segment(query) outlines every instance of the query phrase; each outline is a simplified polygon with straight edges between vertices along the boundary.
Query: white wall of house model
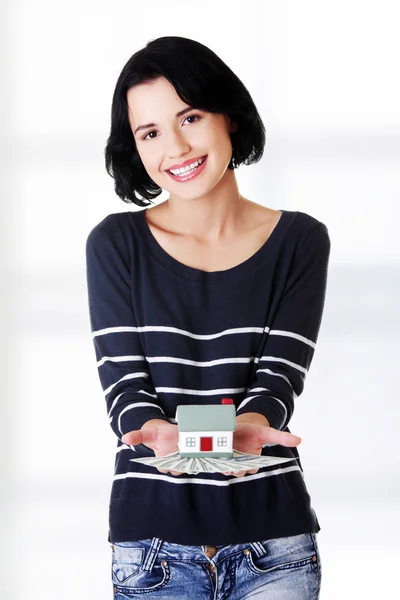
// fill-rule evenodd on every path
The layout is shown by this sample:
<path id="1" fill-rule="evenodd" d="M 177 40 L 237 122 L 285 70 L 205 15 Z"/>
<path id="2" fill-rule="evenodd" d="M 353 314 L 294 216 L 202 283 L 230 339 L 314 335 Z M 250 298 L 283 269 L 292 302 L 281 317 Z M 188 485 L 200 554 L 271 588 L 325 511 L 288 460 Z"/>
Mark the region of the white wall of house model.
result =
<path id="1" fill-rule="evenodd" d="M 179 432 L 178 444 L 180 452 L 203 452 L 212 451 L 233 452 L 233 431 L 187 431 Z M 201 440 L 205 438 L 212 438 L 212 448 L 208 448 L 207 450 L 203 450 Z"/>

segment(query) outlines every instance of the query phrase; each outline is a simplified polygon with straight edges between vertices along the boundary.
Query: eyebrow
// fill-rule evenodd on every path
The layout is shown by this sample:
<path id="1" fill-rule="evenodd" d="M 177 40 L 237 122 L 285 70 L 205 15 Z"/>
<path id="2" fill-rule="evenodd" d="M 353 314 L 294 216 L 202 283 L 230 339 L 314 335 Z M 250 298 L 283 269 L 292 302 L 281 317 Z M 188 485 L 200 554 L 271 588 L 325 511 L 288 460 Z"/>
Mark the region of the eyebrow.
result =
<path id="1" fill-rule="evenodd" d="M 135 129 L 134 134 L 135 136 L 138 131 L 149 128 L 150 127 L 154 127 L 158 126 L 154 123 L 148 123 L 150 124 L 142 125 L 141 125 Z M 188 107 L 177 113 L 176 113 L 175 117 L 177 118 L 193 110 L 193 107 Z"/>

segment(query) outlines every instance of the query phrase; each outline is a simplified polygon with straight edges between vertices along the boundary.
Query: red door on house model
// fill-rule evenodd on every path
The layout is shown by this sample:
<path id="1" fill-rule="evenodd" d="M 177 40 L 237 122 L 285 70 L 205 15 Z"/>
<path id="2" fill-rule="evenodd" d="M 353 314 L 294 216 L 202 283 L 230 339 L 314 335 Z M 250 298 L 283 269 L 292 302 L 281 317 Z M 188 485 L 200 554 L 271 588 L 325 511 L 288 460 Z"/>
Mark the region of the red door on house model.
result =
<path id="1" fill-rule="evenodd" d="M 211 437 L 201 437 L 200 440 L 200 451 L 212 451 L 213 449 L 213 438 Z"/>

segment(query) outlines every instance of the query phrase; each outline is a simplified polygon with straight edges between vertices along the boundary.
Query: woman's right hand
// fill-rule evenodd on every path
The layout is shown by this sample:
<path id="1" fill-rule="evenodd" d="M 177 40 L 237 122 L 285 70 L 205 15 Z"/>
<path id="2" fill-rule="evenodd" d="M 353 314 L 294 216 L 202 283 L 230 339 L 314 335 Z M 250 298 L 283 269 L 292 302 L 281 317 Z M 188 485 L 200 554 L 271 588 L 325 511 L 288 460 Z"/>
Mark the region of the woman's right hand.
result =
<path id="1" fill-rule="evenodd" d="M 140 430 L 134 430 L 123 435 L 122 440 L 125 444 L 133 446 L 143 444 L 155 452 L 155 456 L 160 457 L 168 455 L 178 451 L 178 426 L 161 419 L 151 419 L 143 425 Z M 182 473 L 175 471 L 171 471 L 163 469 L 157 469 L 162 473 L 170 473 L 173 475 L 181 475 Z"/>

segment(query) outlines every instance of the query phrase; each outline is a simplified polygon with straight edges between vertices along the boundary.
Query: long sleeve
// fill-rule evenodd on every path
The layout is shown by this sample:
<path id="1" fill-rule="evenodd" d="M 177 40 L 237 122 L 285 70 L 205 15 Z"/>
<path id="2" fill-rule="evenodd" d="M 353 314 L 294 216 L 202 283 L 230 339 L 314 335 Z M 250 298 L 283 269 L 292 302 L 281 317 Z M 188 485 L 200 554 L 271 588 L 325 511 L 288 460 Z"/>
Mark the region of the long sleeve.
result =
<path id="1" fill-rule="evenodd" d="M 135 318 L 131 289 L 131 275 L 127 247 L 121 234 L 111 219 L 107 217 L 89 233 L 86 243 L 86 270 L 90 321 L 100 381 L 105 395 L 107 410 L 111 427 L 119 439 L 130 430 L 140 429 L 145 422 L 153 418 L 168 420 L 158 402 L 140 340 L 140 331 Z"/>
<path id="2" fill-rule="evenodd" d="M 314 350 L 323 308 L 330 243 L 327 230 L 316 218 L 301 211 L 284 211 L 268 240 L 253 256 L 229 269 L 209 272 L 188 266 L 166 252 L 154 236 L 147 222 L 146 209 L 110 214 L 94 228 L 87 239 L 87 277 L 91 323 L 100 379 L 104 390 L 112 427 L 118 439 L 109 514 L 109 541 L 113 543 L 157 537 L 185 545 L 214 543 L 218 545 L 240 544 L 250 539 L 272 539 L 319 531 L 319 524 L 311 505 L 297 449 L 279 446 L 263 449 L 265 455 L 290 457 L 290 462 L 260 469 L 258 473 L 237 479 L 218 473 L 196 473 L 178 478 L 131 459 L 154 452 L 145 446 L 140 448 L 122 443 L 121 434 L 140 427 L 151 417 L 173 422 L 178 405 L 219 404 L 222 397 L 232 397 L 238 414 L 248 412 L 264 414 L 274 428 L 285 429 L 291 417 L 296 396 L 301 393 Z M 167 499 L 166 511 L 160 510 L 160 498 Z"/>
<path id="3" fill-rule="evenodd" d="M 288 425 L 294 410 L 294 401 L 303 391 L 305 379 L 313 358 L 321 322 L 325 300 L 329 257 L 330 253 L 330 240 L 327 227 L 320 221 L 316 226 L 309 230 L 295 252 L 282 297 L 279 303 L 266 339 L 253 383 L 246 391 L 246 396 L 238 407 L 237 415 L 249 412 L 257 412 L 265 416 L 272 427 L 282 430 Z"/>

